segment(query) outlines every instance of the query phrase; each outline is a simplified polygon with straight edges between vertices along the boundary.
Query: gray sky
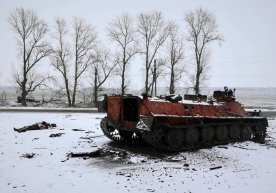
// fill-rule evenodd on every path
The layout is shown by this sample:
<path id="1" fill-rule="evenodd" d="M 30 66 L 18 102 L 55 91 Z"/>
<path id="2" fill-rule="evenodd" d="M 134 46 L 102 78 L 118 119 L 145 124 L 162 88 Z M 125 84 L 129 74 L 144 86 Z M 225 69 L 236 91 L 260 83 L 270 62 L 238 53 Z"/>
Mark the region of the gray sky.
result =
<path id="1" fill-rule="evenodd" d="M 123 12 L 127 12 L 134 16 L 141 11 L 160 10 L 165 18 L 177 21 L 183 31 L 185 30 L 184 15 L 189 10 L 200 7 L 206 7 L 216 15 L 219 26 L 219 30 L 224 36 L 225 40 L 221 46 L 216 45 L 212 46 L 212 51 L 210 63 L 211 67 L 209 72 L 210 78 L 207 85 L 221 87 L 225 85 L 239 87 L 276 87 L 276 17 L 276 1 L 274 0 L 213 0 L 203 1 L 187 0 L 103 0 L 98 1 L 94 0 L 32 0 L 0 0 L 0 70 L 0 84 L 7 84 L 10 80 L 11 66 L 17 64 L 17 50 L 13 32 L 7 21 L 10 11 L 17 7 L 33 8 L 37 10 L 38 14 L 52 26 L 55 17 L 60 16 L 66 18 L 69 23 L 74 16 L 84 17 L 90 23 L 96 27 L 98 32 L 102 38 L 106 38 L 106 33 L 105 28 L 110 21 Z M 144 84 L 142 76 L 142 72 L 136 74 L 140 69 L 137 64 L 132 64 L 132 76 L 130 79 L 131 86 L 135 88 L 142 88 Z M 187 53 L 186 60 L 188 61 L 192 56 Z M 44 67 L 46 68 L 47 64 L 43 63 Z"/>

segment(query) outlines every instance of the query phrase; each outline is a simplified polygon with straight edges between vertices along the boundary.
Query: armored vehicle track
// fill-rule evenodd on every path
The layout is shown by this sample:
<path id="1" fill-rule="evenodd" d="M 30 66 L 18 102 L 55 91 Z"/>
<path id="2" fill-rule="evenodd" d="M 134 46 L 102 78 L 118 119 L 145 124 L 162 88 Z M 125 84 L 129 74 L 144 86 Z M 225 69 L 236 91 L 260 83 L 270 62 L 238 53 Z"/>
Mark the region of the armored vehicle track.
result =
<path id="1" fill-rule="evenodd" d="M 182 125 L 171 125 L 167 123 L 155 122 L 150 131 L 138 131 L 140 130 L 127 131 L 121 128 L 118 123 L 114 124 L 114 123 L 106 117 L 101 122 L 101 126 L 102 130 L 106 136 L 115 141 L 118 141 L 135 144 L 143 140 L 148 144 L 159 150 L 166 151 L 183 151 L 202 148 L 203 147 L 209 147 L 222 144 L 227 144 L 232 142 L 251 141 L 263 143 L 266 135 L 267 120 L 264 118 L 255 117 L 257 118 L 200 118 L 199 117 L 196 124 Z M 117 128 L 113 126 L 116 124 Z"/>

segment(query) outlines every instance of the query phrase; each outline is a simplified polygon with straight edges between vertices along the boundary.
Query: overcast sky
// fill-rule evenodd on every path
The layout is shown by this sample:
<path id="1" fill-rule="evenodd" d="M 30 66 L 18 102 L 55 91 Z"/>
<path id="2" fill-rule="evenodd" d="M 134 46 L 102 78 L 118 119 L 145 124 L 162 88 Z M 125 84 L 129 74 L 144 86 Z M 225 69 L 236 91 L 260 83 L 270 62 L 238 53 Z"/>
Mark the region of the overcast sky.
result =
<path id="1" fill-rule="evenodd" d="M 7 84 L 10 80 L 11 66 L 17 64 L 17 50 L 14 35 L 7 21 L 10 11 L 17 7 L 31 8 L 37 10 L 39 16 L 48 22 L 51 28 L 55 17 L 60 16 L 65 18 L 70 22 L 73 16 L 77 16 L 85 18 L 90 23 L 96 27 L 101 38 L 105 38 L 107 24 L 123 12 L 127 12 L 134 16 L 141 11 L 147 11 L 156 10 L 161 11 L 166 19 L 171 19 L 177 21 L 180 26 L 182 31 L 185 31 L 184 14 L 188 11 L 200 7 L 207 8 L 216 15 L 219 26 L 219 30 L 224 36 L 225 40 L 221 46 L 216 45 L 212 46 L 212 51 L 210 63 L 211 67 L 209 71 L 210 78 L 207 85 L 214 87 L 227 85 L 237 87 L 276 87 L 276 1 L 274 0 L 207 0 L 198 1 L 192 0 L 87 0 L 0 0 L 0 85 Z M 131 86 L 135 88 L 142 88 L 144 84 L 142 76 L 142 72 L 134 74 L 141 69 L 136 69 L 138 65 L 136 64 L 132 66 L 132 76 L 130 79 Z M 187 55 L 187 61 L 193 56 Z M 48 66 L 43 63 L 44 67 Z"/>

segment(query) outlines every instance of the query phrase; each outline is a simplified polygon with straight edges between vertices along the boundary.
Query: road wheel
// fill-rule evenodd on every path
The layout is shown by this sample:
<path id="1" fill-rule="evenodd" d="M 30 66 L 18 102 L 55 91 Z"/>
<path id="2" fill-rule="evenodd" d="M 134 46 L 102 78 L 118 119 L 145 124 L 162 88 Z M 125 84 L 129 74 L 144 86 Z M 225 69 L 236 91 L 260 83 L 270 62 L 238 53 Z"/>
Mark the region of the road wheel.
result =
<path id="1" fill-rule="evenodd" d="M 201 130 L 201 134 L 202 142 L 205 143 L 212 143 L 214 140 L 215 133 L 214 132 L 214 127 L 212 126 L 206 126 L 205 128 L 204 126 Z"/>
<path id="2" fill-rule="evenodd" d="M 230 139 L 235 140 L 241 139 L 240 138 L 241 134 L 241 130 L 240 125 L 234 124 L 235 125 L 230 125 L 229 128 L 229 135 Z"/>
<path id="3" fill-rule="evenodd" d="M 167 140 L 169 148 L 173 150 L 174 151 L 179 151 L 183 149 L 184 142 L 185 138 L 184 131 L 181 129 L 169 129 L 168 134 Z"/>
<path id="4" fill-rule="evenodd" d="M 242 140 L 249 141 L 247 140 L 251 140 L 253 132 L 252 134 L 252 130 L 250 126 L 249 125 L 245 125 L 243 126 L 242 127 L 241 134 Z"/>
<path id="5" fill-rule="evenodd" d="M 189 146 L 193 146 L 199 143 L 199 132 L 198 128 L 194 127 L 189 127 L 191 128 L 187 128 L 185 131 L 185 144 L 187 144 Z"/>
<path id="6" fill-rule="evenodd" d="M 264 142 L 266 135 L 266 127 L 261 125 L 254 125 L 253 127 L 252 125 L 252 130 L 256 131 L 255 132 L 254 141 L 261 143 L 265 143 Z"/>
<path id="7" fill-rule="evenodd" d="M 121 130 L 119 130 L 119 134 L 121 138 L 125 141 L 129 141 L 128 142 L 132 141 L 132 137 L 134 133 L 132 132 Z"/>
<path id="8" fill-rule="evenodd" d="M 166 145 L 167 141 L 167 133 L 164 131 L 166 130 L 164 126 L 162 124 L 156 123 L 152 129 L 152 131 L 151 131 L 155 141 L 156 142 L 160 145 Z"/>
<path id="9" fill-rule="evenodd" d="M 218 126 L 215 131 L 215 134 L 217 141 L 222 142 L 226 142 L 228 139 L 228 130 L 227 126 Z"/>

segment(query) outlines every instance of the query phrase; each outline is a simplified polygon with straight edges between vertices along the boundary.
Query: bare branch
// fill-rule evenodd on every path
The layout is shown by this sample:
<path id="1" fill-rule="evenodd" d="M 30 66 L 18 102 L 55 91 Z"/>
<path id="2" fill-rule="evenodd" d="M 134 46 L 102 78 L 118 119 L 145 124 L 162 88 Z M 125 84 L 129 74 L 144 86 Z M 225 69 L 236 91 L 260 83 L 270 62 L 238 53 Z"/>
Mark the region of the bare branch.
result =
<path id="1" fill-rule="evenodd" d="M 133 20 L 128 14 L 124 13 L 120 16 L 119 16 L 114 20 L 110 23 L 107 29 L 108 33 L 108 35 L 112 41 L 116 43 L 118 50 L 116 56 L 116 60 L 119 61 L 119 67 L 118 72 L 121 78 L 121 94 L 124 95 L 126 86 L 125 84 L 126 80 L 127 68 L 130 64 L 131 59 L 138 53 L 139 53 L 139 49 L 138 44 L 136 39 L 136 34 L 133 23 Z"/>
<path id="2" fill-rule="evenodd" d="M 73 23 L 73 28 L 74 50 L 74 59 L 75 57 L 74 66 L 74 78 L 72 98 L 72 105 L 74 106 L 75 102 L 75 98 L 77 90 L 78 84 L 79 79 L 88 68 L 90 66 L 94 63 L 95 58 L 95 54 L 94 53 L 98 43 L 97 40 L 97 34 L 94 27 L 93 28 L 90 24 L 86 23 L 85 19 L 79 18 L 74 18 Z"/>
<path id="3" fill-rule="evenodd" d="M 66 37 L 69 31 L 66 22 L 64 18 L 56 18 L 55 21 L 53 36 L 56 41 L 56 45 L 53 49 L 53 53 L 51 57 L 51 64 L 54 68 L 60 72 L 63 78 L 68 104 L 68 107 L 72 105 L 70 93 L 71 93 L 70 85 L 69 81 L 70 65 L 69 61 L 70 61 L 72 55 L 70 46 L 68 42 L 66 41 Z"/>
<path id="4" fill-rule="evenodd" d="M 168 40 L 166 48 L 168 57 L 168 59 L 166 67 L 168 68 L 169 72 L 170 81 L 169 90 L 170 94 L 174 94 L 176 90 L 175 86 L 178 80 L 180 80 L 182 74 L 185 70 L 184 55 L 184 45 L 183 40 L 184 39 L 179 36 L 179 26 L 174 22 L 170 22 L 170 31 Z"/>
<path id="5" fill-rule="evenodd" d="M 36 73 L 31 73 L 28 78 L 29 80 L 26 88 L 28 92 L 32 92 L 36 90 L 39 87 L 48 87 L 45 83 L 45 82 L 53 79 L 53 76 L 47 75 L 44 76 Z"/>
<path id="6" fill-rule="evenodd" d="M 12 27 L 12 28 L 15 33 L 17 38 L 19 54 L 22 59 L 21 68 L 22 69 L 16 72 L 20 71 L 22 75 L 19 76 L 19 74 L 13 76 L 18 85 L 19 85 L 22 92 L 21 94 L 22 98 L 22 105 L 26 106 L 26 97 L 30 91 L 37 88 L 32 86 L 37 84 L 34 82 L 28 82 L 31 81 L 27 78 L 33 73 L 33 68 L 38 65 L 41 60 L 50 55 L 52 51 L 50 47 L 48 42 L 45 40 L 48 29 L 47 24 L 43 20 L 39 19 L 38 15 L 34 10 L 21 8 L 16 8 L 9 14 L 8 21 Z M 28 84 L 31 89 L 27 89 Z"/>
<path id="7" fill-rule="evenodd" d="M 92 79 L 93 79 L 92 83 L 94 90 L 94 102 L 97 102 L 98 91 L 101 86 L 105 83 L 107 79 L 111 76 L 113 71 L 118 64 L 118 62 L 116 61 L 114 62 L 110 60 L 110 53 L 107 49 L 103 47 L 104 48 L 98 48 L 96 52 L 97 56 L 95 61 L 92 67 Z"/>
<path id="8" fill-rule="evenodd" d="M 189 32 L 187 39 L 189 41 L 193 44 L 195 52 L 196 67 L 195 80 L 195 93 L 199 94 L 199 88 L 202 80 L 204 81 L 205 79 L 200 77 L 206 77 L 207 70 L 206 69 L 208 63 L 205 60 L 205 56 L 207 48 L 210 43 L 215 42 L 221 43 L 223 40 L 223 35 L 218 32 L 218 26 L 217 24 L 215 15 L 208 11 L 207 9 L 200 8 L 198 9 L 190 12 L 186 14 L 185 19 Z"/>
<path id="9" fill-rule="evenodd" d="M 149 88 L 150 70 L 152 66 L 153 60 L 154 60 L 157 53 L 161 46 L 163 45 L 167 38 L 169 34 L 169 26 L 165 21 L 162 16 L 161 12 L 150 12 L 148 13 L 140 13 L 138 16 L 138 20 L 137 31 L 140 36 L 140 43 L 142 48 L 142 52 L 140 52 L 144 55 L 145 59 L 145 92 L 147 93 L 149 92 Z"/>

